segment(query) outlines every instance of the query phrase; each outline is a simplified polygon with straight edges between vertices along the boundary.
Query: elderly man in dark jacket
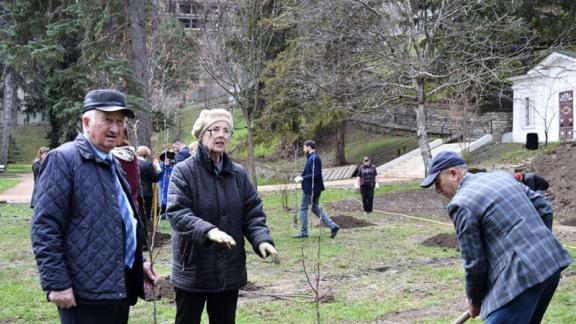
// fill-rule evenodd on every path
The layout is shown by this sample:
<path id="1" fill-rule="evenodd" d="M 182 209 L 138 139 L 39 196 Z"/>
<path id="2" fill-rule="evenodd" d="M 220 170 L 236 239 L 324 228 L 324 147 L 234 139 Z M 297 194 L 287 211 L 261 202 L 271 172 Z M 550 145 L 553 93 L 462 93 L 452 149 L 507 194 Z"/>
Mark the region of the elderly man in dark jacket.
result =
<path id="1" fill-rule="evenodd" d="M 232 134 L 232 115 L 224 109 L 202 110 L 194 126 L 193 135 L 200 140 L 195 156 L 175 165 L 171 175 L 168 196 L 167 214 L 172 226 L 172 273 L 171 280 L 176 290 L 176 323 L 200 323 L 203 309 L 206 303 L 210 323 L 234 323 L 239 289 L 247 284 L 246 257 L 244 245 L 244 236 L 248 239 L 257 255 L 264 258 L 270 255 L 278 257 L 267 225 L 262 203 L 244 168 L 230 160 L 224 150 Z"/>
<path id="2" fill-rule="evenodd" d="M 126 99 L 122 93 L 112 90 L 96 90 L 87 94 L 84 103 L 82 122 L 84 134 L 79 136 L 72 142 L 66 143 L 49 153 L 41 169 L 31 231 L 32 244 L 38 267 L 42 287 L 47 293 L 48 300 L 56 304 L 62 323 L 127 323 L 130 305 L 134 305 L 138 297 L 144 297 L 144 284 L 153 284 L 156 279 L 149 262 L 144 262 L 141 247 L 142 233 L 129 186 L 119 164 L 109 152 L 116 146 L 118 136 L 124 131 L 126 117 L 134 117 L 134 113 L 126 107 Z"/>

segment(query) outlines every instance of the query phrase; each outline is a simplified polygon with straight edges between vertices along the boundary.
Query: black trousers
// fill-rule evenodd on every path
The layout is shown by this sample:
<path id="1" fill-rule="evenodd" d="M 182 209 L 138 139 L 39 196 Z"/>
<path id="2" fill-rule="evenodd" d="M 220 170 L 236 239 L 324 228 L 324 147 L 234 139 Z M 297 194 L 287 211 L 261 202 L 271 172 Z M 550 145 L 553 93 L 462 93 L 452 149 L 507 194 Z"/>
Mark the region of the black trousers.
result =
<path id="1" fill-rule="evenodd" d="M 206 304 L 210 324 L 231 324 L 235 323 L 235 319 L 238 296 L 238 290 L 227 291 L 218 293 L 209 293 L 189 292 L 175 288 L 176 314 L 175 324 L 180 324 L 197 324 L 201 323 L 201 318 L 205 303 Z"/>
<path id="2" fill-rule="evenodd" d="M 152 218 L 152 212 L 153 196 L 145 196 L 143 197 L 144 203 L 144 207 L 146 218 L 149 223 Z"/>
<path id="3" fill-rule="evenodd" d="M 362 198 L 362 202 L 364 211 L 369 213 L 372 212 L 373 208 L 374 191 L 374 187 L 370 185 L 362 185 L 361 187 L 360 185 L 360 190 Z"/>
<path id="4" fill-rule="evenodd" d="M 129 303 L 127 299 L 123 299 L 113 303 L 99 304 L 78 304 L 77 306 L 67 309 L 58 308 L 60 319 L 62 324 L 112 324 L 124 324 L 128 322 L 130 307 Z"/>

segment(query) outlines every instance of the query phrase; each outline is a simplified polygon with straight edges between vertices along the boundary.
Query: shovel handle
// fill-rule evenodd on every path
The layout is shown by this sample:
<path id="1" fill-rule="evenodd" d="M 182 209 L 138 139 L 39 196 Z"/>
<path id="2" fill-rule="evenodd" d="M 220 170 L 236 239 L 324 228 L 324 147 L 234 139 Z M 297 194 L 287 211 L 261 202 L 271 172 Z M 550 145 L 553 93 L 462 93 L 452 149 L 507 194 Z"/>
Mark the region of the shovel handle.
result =
<path id="1" fill-rule="evenodd" d="M 461 314 L 452 324 L 462 324 L 466 322 L 470 317 L 468 310 L 467 310 Z"/>

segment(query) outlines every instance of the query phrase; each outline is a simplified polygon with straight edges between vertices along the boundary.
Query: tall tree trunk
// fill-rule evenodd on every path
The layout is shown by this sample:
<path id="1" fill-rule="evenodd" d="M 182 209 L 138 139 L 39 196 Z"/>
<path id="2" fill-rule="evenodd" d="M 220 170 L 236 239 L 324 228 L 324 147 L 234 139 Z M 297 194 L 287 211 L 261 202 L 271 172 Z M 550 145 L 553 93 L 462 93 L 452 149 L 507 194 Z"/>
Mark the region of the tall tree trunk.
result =
<path id="1" fill-rule="evenodd" d="M 2 149 L 0 153 L 0 164 L 5 166 L 6 169 L 7 167 L 9 148 L 9 142 L 11 129 L 12 119 L 12 112 L 16 105 L 16 87 L 12 71 L 6 71 L 4 80 L 3 107 L 4 118 L 3 122 L 2 145 Z"/>
<path id="2" fill-rule="evenodd" d="M 254 186 L 257 188 L 257 177 L 255 163 L 255 155 L 253 139 L 252 116 L 249 114 L 247 106 L 242 106 L 243 108 L 242 110 L 246 124 L 247 132 L 246 145 L 247 143 L 247 170 L 252 181 Z M 254 106 L 253 111 L 257 110 L 258 96 L 258 90 L 256 84 L 254 91 L 254 99 L 253 104 Z"/>
<path id="3" fill-rule="evenodd" d="M 345 153 L 345 140 L 346 126 L 346 122 L 347 121 L 343 120 L 341 122 L 337 123 L 336 144 L 335 151 L 335 165 L 338 166 L 344 165 L 346 164 Z"/>
<path id="4" fill-rule="evenodd" d="M 428 175 L 428 164 L 432 157 L 428 141 L 428 138 L 426 128 L 425 103 L 425 96 L 424 81 L 420 79 L 414 80 L 414 83 L 418 96 L 417 100 L 416 117 L 417 134 L 419 145 L 423 159 L 425 170 L 425 174 Z"/>
<path id="5" fill-rule="evenodd" d="M 136 113 L 137 122 L 136 141 L 132 144 L 151 146 L 152 128 L 152 119 L 149 110 L 150 106 L 149 101 L 148 84 L 149 80 L 147 51 L 146 46 L 145 1 L 135 0 L 126 0 L 125 4 L 126 14 L 128 18 L 128 25 L 129 61 L 136 78 L 142 85 L 142 98 L 144 99 L 143 108 L 145 109 Z"/>

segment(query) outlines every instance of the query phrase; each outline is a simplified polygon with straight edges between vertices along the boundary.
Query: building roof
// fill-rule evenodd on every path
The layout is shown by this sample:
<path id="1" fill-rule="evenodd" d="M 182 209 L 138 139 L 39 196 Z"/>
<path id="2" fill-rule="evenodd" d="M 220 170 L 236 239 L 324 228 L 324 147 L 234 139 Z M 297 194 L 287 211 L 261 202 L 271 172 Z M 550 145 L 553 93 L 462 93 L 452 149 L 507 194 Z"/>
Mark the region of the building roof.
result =
<path id="1" fill-rule="evenodd" d="M 573 62 L 572 64 L 576 63 L 576 52 L 567 50 L 554 50 L 540 62 L 535 66 L 529 70 L 526 74 L 509 77 L 508 76 L 507 80 L 512 82 L 530 78 L 542 76 L 544 71 L 557 64 L 558 60 L 562 59 Z"/>

